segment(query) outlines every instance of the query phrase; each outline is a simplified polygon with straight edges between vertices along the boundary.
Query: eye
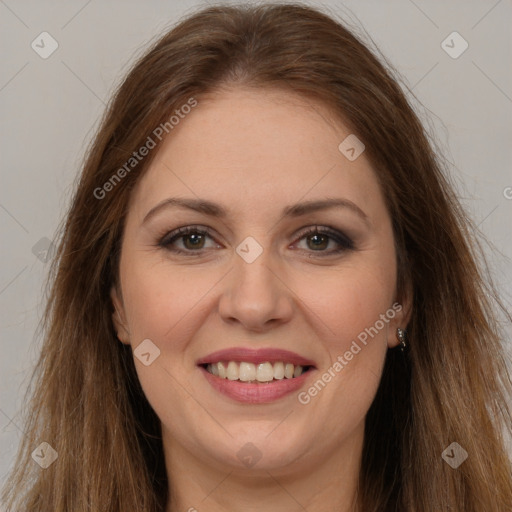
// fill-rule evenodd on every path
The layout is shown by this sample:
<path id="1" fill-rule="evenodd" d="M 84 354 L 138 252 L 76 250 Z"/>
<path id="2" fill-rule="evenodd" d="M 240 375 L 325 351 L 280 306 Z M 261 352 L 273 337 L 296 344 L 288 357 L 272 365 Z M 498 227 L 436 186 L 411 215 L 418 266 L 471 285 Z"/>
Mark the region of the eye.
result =
<path id="1" fill-rule="evenodd" d="M 186 226 L 173 231 L 164 236 L 159 243 L 160 246 L 165 248 L 170 251 L 178 254 L 185 253 L 189 254 L 195 252 L 199 253 L 205 249 L 204 245 L 206 238 L 212 238 L 210 229 L 197 226 Z M 178 241 L 182 242 L 184 249 L 178 248 L 173 245 Z"/>
<path id="2" fill-rule="evenodd" d="M 308 228 L 299 235 L 299 240 L 305 239 L 307 248 L 313 252 L 322 253 L 317 255 L 321 257 L 325 255 L 337 254 L 341 252 L 354 249 L 354 245 L 352 240 L 344 234 L 334 229 L 327 227 L 316 226 Z M 339 247 L 331 250 L 325 250 L 329 245 L 330 241 Z"/>

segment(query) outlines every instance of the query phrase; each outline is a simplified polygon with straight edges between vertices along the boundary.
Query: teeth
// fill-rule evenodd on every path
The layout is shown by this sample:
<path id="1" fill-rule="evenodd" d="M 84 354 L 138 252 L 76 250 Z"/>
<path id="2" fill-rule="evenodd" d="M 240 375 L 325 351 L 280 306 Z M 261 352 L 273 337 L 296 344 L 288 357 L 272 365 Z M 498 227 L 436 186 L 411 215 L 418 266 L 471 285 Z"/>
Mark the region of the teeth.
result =
<path id="1" fill-rule="evenodd" d="M 299 365 L 296 366 L 290 363 L 278 362 L 273 363 L 267 362 L 261 363 L 256 365 L 252 363 L 247 362 L 223 361 L 225 362 L 212 363 L 207 365 L 206 370 L 210 373 L 221 378 L 226 378 L 230 380 L 239 380 L 243 382 L 269 382 L 273 380 L 281 380 L 284 378 L 289 379 L 299 377 L 303 372 L 303 367 Z"/>
<path id="2" fill-rule="evenodd" d="M 257 371 L 255 366 L 253 363 L 241 362 L 239 369 L 239 380 L 246 382 L 251 381 L 256 379 Z"/>
<path id="3" fill-rule="evenodd" d="M 225 363 L 221 362 L 218 362 L 220 363 L 209 365 L 210 367 L 217 366 L 218 368 L 218 373 L 220 378 L 227 378 L 227 375 Z"/>
<path id="4" fill-rule="evenodd" d="M 282 362 L 275 362 L 273 368 L 274 374 L 274 378 L 280 380 L 284 378 L 285 372 L 284 367 L 284 363 Z"/>
<path id="5" fill-rule="evenodd" d="M 258 364 L 256 375 L 256 379 L 260 382 L 268 382 L 273 380 L 274 376 L 273 366 L 270 362 L 266 362 Z"/>
<path id="6" fill-rule="evenodd" d="M 231 360 L 228 364 L 226 373 L 229 380 L 238 380 L 239 378 L 239 366 L 236 362 L 232 361 Z"/>

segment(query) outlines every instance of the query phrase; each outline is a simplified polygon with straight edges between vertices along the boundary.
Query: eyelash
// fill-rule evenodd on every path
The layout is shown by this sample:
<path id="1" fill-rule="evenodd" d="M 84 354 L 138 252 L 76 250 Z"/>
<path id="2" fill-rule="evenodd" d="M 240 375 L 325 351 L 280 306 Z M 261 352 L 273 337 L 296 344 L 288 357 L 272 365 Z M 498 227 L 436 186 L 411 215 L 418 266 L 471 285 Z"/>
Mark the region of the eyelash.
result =
<path id="1" fill-rule="evenodd" d="M 196 234 L 204 236 L 208 236 L 213 239 L 212 233 L 210 229 L 199 226 L 185 226 L 177 229 L 165 235 L 158 244 L 161 247 L 176 254 L 185 254 L 189 256 L 200 256 L 205 249 L 200 249 L 196 251 L 192 250 L 184 250 L 175 248 L 171 248 L 171 244 L 187 235 Z M 340 249 L 325 251 L 309 251 L 313 253 L 320 253 L 318 257 L 325 257 L 354 249 L 354 245 L 352 240 L 342 233 L 332 228 L 326 227 L 313 226 L 300 233 L 298 241 L 310 235 L 322 235 L 327 236 L 341 246 Z"/>

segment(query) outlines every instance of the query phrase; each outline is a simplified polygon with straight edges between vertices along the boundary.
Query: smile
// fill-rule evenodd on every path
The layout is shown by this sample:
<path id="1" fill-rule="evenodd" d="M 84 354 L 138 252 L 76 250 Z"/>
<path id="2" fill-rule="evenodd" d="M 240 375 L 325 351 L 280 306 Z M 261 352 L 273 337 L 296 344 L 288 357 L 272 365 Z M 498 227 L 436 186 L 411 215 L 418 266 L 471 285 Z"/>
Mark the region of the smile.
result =
<path id="1" fill-rule="evenodd" d="M 266 383 L 277 380 L 297 378 L 310 368 L 309 366 L 294 365 L 293 363 L 279 361 L 272 363 L 267 361 L 262 363 L 256 364 L 250 362 L 220 361 L 219 362 L 206 365 L 206 371 L 215 376 L 233 381 L 238 381 L 252 383 Z"/>
<path id="2" fill-rule="evenodd" d="M 197 365 L 210 385 L 218 392 L 238 402 L 255 404 L 272 402 L 299 390 L 316 368 L 312 361 L 289 351 L 277 349 L 256 349 L 234 348 L 216 352 L 197 361 Z"/>

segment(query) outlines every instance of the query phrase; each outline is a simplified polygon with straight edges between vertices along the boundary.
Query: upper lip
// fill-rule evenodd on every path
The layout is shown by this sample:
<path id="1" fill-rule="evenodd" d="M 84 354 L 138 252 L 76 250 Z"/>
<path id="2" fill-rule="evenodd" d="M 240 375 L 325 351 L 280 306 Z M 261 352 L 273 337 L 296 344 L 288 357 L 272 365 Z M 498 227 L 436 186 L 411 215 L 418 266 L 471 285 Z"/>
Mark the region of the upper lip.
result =
<path id="1" fill-rule="evenodd" d="M 239 347 L 234 347 L 213 352 L 199 359 L 196 364 L 200 365 L 212 363 L 216 363 L 222 361 L 230 361 L 247 362 L 257 364 L 267 362 L 277 362 L 281 361 L 287 363 L 291 363 L 295 365 L 308 366 L 315 366 L 315 362 L 298 354 L 284 349 L 266 348 L 255 349 Z"/>

